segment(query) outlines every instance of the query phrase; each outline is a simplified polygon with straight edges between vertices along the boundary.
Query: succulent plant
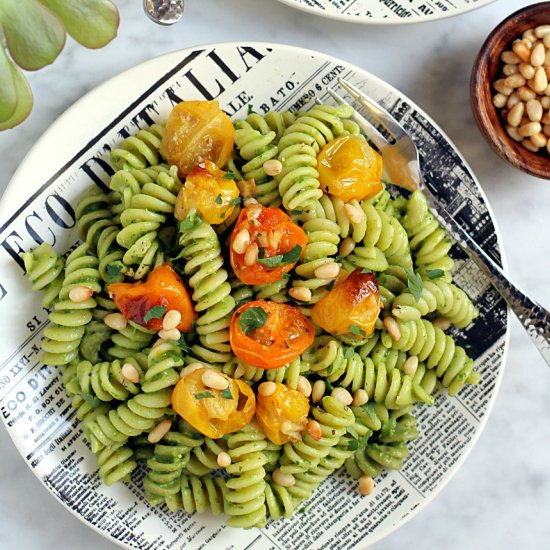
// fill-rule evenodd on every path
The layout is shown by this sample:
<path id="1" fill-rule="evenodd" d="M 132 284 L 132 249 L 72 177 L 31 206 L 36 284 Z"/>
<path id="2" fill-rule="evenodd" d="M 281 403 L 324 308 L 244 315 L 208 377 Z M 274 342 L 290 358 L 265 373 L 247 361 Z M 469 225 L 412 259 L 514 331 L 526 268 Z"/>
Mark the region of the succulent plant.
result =
<path id="1" fill-rule="evenodd" d="M 32 92 L 28 82 L 20 68 L 27 70 L 37 70 L 53 62 L 61 52 L 65 44 L 67 33 L 80 44 L 88 48 L 100 48 L 106 45 L 116 36 L 119 23 L 119 12 L 111 0 L 0 0 L 0 131 L 11 128 L 21 123 L 30 113 L 33 103 Z"/>

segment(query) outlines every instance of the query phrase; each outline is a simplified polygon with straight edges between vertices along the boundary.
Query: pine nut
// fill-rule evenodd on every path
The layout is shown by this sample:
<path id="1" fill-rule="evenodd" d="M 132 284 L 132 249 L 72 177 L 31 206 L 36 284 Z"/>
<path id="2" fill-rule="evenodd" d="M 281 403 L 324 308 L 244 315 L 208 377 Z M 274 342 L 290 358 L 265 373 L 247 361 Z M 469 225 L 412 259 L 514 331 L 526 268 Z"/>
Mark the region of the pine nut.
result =
<path id="1" fill-rule="evenodd" d="M 540 99 L 540 101 L 543 108 L 544 109 L 550 109 L 550 97 L 546 96 L 545 96 Z"/>
<path id="2" fill-rule="evenodd" d="M 527 86 L 522 86 L 524 87 L 519 88 L 517 92 L 519 99 L 520 99 L 525 102 L 536 98 L 537 94 Z"/>
<path id="3" fill-rule="evenodd" d="M 439 328 L 443 331 L 445 331 L 449 329 L 451 325 L 451 321 L 445 317 L 441 316 L 439 316 L 433 321 L 433 325 Z M 521 141 L 521 138 L 520 139 L 516 141 Z"/>
<path id="4" fill-rule="evenodd" d="M 550 112 L 548 112 L 544 114 L 541 120 L 541 123 L 544 124 L 550 124 Z"/>
<path id="5" fill-rule="evenodd" d="M 322 380 L 317 380 L 313 385 L 312 390 L 311 399 L 313 403 L 317 403 L 321 400 L 325 393 L 326 389 L 326 383 Z"/>
<path id="6" fill-rule="evenodd" d="M 409 356 L 403 365 L 402 369 L 405 374 L 413 377 L 416 372 L 418 367 L 419 361 L 417 356 Z"/>
<path id="7" fill-rule="evenodd" d="M 501 59 L 503 63 L 510 64 L 517 64 L 521 63 L 521 59 L 512 51 L 504 51 L 501 55 Z"/>
<path id="8" fill-rule="evenodd" d="M 508 113 L 507 120 L 510 126 L 516 127 L 520 124 L 525 108 L 524 104 L 520 102 L 511 108 L 510 112 Z"/>
<path id="9" fill-rule="evenodd" d="M 534 153 L 537 153 L 539 150 L 539 148 L 532 144 L 531 140 L 526 138 L 527 139 L 523 139 L 521 143 L 524 148 Z"/>
<path id="10" fill-rule="evenodd" d="M 522 35 L 522 38 L 529 41 L 530 42 L 535 42 L 537 37 L 536 36 L 534 33 L 534 29 L 529 29 L 525 31 L 524 31 Z"/>
<path id="11" fill-rule="evenodd" d="M 539 43 L 535 46 L 534 46 L 531 52 L 530 62 L 532 66 L 537 67 L 542 66 L 545 60 L 546 54 L 545 46 L 541 43 Z"/>
<path id="12" fill-rule="evenodd" d="M 316 278 L 329 280 L 334 279 L 339 276 L 340 266 L 335 262 L 328 262 L 315 269 L 314 274 Z"/>
<path id="13" fill-rule="evenodd" d="M 250 235 L 247 229 L 243 229 L 238 231 L 235 236 L 231 245 L 234 252 L 238 254 L 244 254 L 247 248 L 250 243 Z"/>
<path id="14" fill-rule="evenodd" d="M 546 147 L 548 153 L 550 154 L 550 138 L 549 140 Z"/>
<path id="15" fill-rule="evenodd" d="M 534 33 L 537 38 L 542 39 L 546 34 L 550 33 L 550 25 L 540 25 L 534 29 Z"/>
<path id="16" fill-rule="evenodd" d="M 305 302 L 309 302 L 312 297 L 312 293 L 310 289 L 306 287 L 302 286 L 296 286 L 298 287 L 293 287 L 289 289 L 289 295 L 293 298 L 300 301 Z"/>
<path id="17" fill-rule="evenodd" d="M 550 49 L 550 33 L 549 35 L 548 33 L 544 35 L 542 39 L 543 43 L 546 48 Z"/>
<path id="18" fill-rule="evenodd" d="M 110 313 L 105 316 L 103 320 L 104 324 L 113 329 L 119 331 L 124 330 L 127 326 L 127 319 L 120 313 Z"/>
<path id="19" fill-rule="evenodd" d="M 530 65 L 531 64 L 526 63 L 522 63 L 518 66 L 519 72 L 526 80 L 532 79 L 534 76 L 535 72 L 535 68 Z"/>
<path id="20" fill-rule="evenodd" d="M 185 376 L 190 374 L 195 371 L 199 369 L 205 368 L 205 365 L 201 363 L 197 362 L 193 362 L 188 365 L 181 370 L 180 374 L 180 378 L 182 378 Z"/>
<path id="21" fill-rule="evenodd" d="M 333 389 L 331 396 L 347 406 L 351 405 L 353 401 L 353 398 L 349 391 L 342 387 L 338 387 Z"/>
<path id="22" fill-rule="evenodd" d="M 242 365 L 238 365 L 234 372 L 233 377 L 237 379 L 242 377 L 245 373 L 246 372 L 244 367 Z"/>
<path id="23" fill-rule="evenodd" d="M 240 193 L 244 200 L 250 199 L 254 197 L 257 189 L 255 179 L 251 177 L 250 179 L 237 181 L 237 183 Z M 257 203 L 257 201 L 254 202 Z"/>
<path id="24" fill-rule="evenodd" d="M 518 127 L 513 127 L 508 125 L 507 127 L 506 125 L 506 130 L 509 136 L 513 139 L 518 142 L 521 142 L 523 138 L 519 134 L 517 128 Z"/>
<path id="25" fill-rule="evenodd" d="M 548 85 L 548 79 L 544 70 L 542 67 L 537 67 L 534 78 L 533 76 L 532 86 L 535 91 L 540 93 L 545 91 Z M 513 78 L 512 76 L 507 78 Z M 518 75 L 513 75 L 516 76 Z"/>
<path id="26" fill-rule="evenodd" d="M 243 206 L 246 208 L 258 204 L 258 202 L 255 198 L 251 197 L 248 197 L 243 200 Z"/>
<path id="27" fill-rule="evenodd" d="M 538 122 L 542 119 L 543 109 L 542 105 L 539 100 L 535 99 L 530 99 L 526 104 L 526 111 L 528 116 L 531 121 Z"/>
<path id="28" fill-rule="evenodd" d="M 511 94 L 507 99 L 506 107 L 507 105 L 508 109 L 510 109 L 521 102 L 519 95 L 520 94 L 516 91 Z"/>
<path id="29" fill-rule="evenodd" d="M 135 384 L 139 383 L 140 379 L 140 375 L 135 366 L 130 363 L 125 363 L 121 369 L 122 375 L 129 381 Z"/>
<path id="30" fill-rule="evenodd" d="M 359 491 L 361 495 L 366 496 L 370 495 L 374 488 L 374 483 L 373 478 L 369 476 L 364 475 L 359 478 Z"/>
<path id="31" fill-rule="evenodd" d="M 256 220 L 259 216 L 262 211 L 263 207 L 259 204 L 254 204 L 249 207 L 247 207 L 246 213 L 248 221 Z"/>
<path id="32" fill-rule="evenodd" d="M 169 419 L 164 419 L 155 426 L 149 433 L 147 438 L 150 443 L 157 443 L 169 432 L 173 422 Z"/>
<path id="33" fill-rule="evenodd" d="M 255 264 L 257 260 L 259 252 L 258 244 L 252 242 L 247 248 L 245 252 L 244 261 L 245 266 L 251 266 Z"/>
<path id="34" fill-rule="evenodd" d="M 512 48 L 513 51 L 523 62 L 528 63 L 530 60 L 531 50 L 530 46 L 531 46 L 530 42 L 525 40 L 518 40 L 513 43 Z"/>
<path id="35" fill-rule="evenodd" d="M 318 441 L 321 439 L 322 435 L 322 429 L 320 423 L 315 420 L 310 420 L 307 422 L 306 429 L 307 431 L 311 436 L 314 440 Z"/>
<path id="36" fill-rule="evenodd" d="M 509 76 L 519 73 L 519 69 L 518 65 L 507 64 L 503 66 L 502 71 L 504 75 Z"/>
<path id="37" fill-rule="evenodd" d="M 525 137 L 529 137 L 541 132 L 542 128 L 540 122 L 530 122 L 519 127 L 518 131 L 521 136 Z"/>
<path id="38" fill-rule="evenodd" d="M 263 163 L 263 168 L 265 172 L 268 176 L 275 176 L 281 173 L 283 168 L 282 164 L 279 160 L 271 159 Z"/>
<path id="39" fill-rule="evenodd" d="M 258 394 L 264 397 L 268 397 L 274 394 L 277 388 L 277 386 L 275 382 L 269 381 L 268 382 L 264 382 L 258 386 Z"/>
<path id="40" fill-rule="evenodd" d="M 511 95 L 514 90 L 512 87 L 506 85 L 504 79 L 498 79 L 493 83 L 493 87 L 497 92 L 501 93 L 506 96 L 507 96 Z"/>
<path id="41" fill-rule="evenodd" d="M 201 380 L 205 386 L 217 390 L 223 390 L 229 388 L 229 381 L 222 374 L 217 371 L 213 369 L 206 369 L 201 376 Z"/>
<path id="42" fill-rule="evenodd" d="M 69 292 L 69 299 L 73 302 L 78 303 L 82 303 L 90 299 L 93 295 L 93 291 L 91 288 L 84 286 L 74 286 Z"/>
<path id="43" fill-rule="evenodd" d="M 347 257 L 354 249 L 356 245 L 355 241 L 351 237 L 347 237 L 340 243 L 339 250 L 339 255 L 342 257 Z M 502 94 L 496 94 L 493 99 L 494 104 L 496 97 L 503 98 L 496 100 L 499 102 L 504 101 L 503 106 L 506 104 L 507 97 Z"/>
<path id="44" fill-rule="evenodd" d="M 217 464 L 222 468 L 227 468 L 232 462 L 230 455 L 226 452 L 223 451 L 218 454 L 217 459 Z"/>
<path id="45" fill-rule="evenodd" d="M 550 124 L 545 124 L 542 129 L 543 133 L 548 137 L 550 137 Z"/>
<path id="46" fill-rule="evenodd" d="M 369 399 L 368 394 L 364 389 L 359 389 L 354 392 L 353 397 L 352 406 L 361 406 L 367 403 Z"/>
<path id="47" fill-rule="evenodd" d="M 273 481 L 278 485 L 288 488 L 293 486 L 295 483 L 295 479 L 293 475 L 289 473 L 284 473 L 279 469 L 273 470 L 272 477 Z"/>
<path id="48" fill-rule="evenodd" d="M 298 378 L 297 387 L 296 389 L 303 395 L 308 398 L 310 397 L 312 392 L 312 388 L 311 384 L 307 378 L 303 376 L 300 375 Z"/>
<path id="49" fill-rule="evenodd" d="M 352 223 L 357 224 L 362 223 L 366 218 L 365 212 L 359 207 L 351 204 L 345 204 L 344 209 L 349 219 Z"/>
<path id="50" fill-rule="evenodd" d="M 181 336 L 181 335 L 180 331 L 176 328 L 168 330 L 161 329 L 158 333 L 159 338 L 163 339 L 164 340 L 179 340 Z"/>
<path id="51" fill-rule="evenodd" d="M 548 137 L 543 133 L 541 132 L 529 137 L 531 138 L 530 139 L 531 143 L 537 147 L 541 148 L 545 147 L 548 141 Z"/>
<path id="52" fill-rule="evenodd" d="M 164 330 L 171 330 L 177 328 L 181 321 L 182 317 L 180 311 L 173 309 L 167 311 L 163 319 L 162 326 Z"/>
<path id="53" fill-rule="evenodd" d="M 526 79 L 522 76 L 519 74 L 516 74 L 509 76 L 504 80 L 504 84 L 509 87 L 516 89 L 521 87 L 525 85 L 526 83 Z"/>
<path id="54" fill-rule="evenodd" d="M 394 341 L 399 341 L 401 337 L 399 326 L 396 320 L 392 316 L 388 316 L 383 319 L 383 323 L 385 328 Z"/>

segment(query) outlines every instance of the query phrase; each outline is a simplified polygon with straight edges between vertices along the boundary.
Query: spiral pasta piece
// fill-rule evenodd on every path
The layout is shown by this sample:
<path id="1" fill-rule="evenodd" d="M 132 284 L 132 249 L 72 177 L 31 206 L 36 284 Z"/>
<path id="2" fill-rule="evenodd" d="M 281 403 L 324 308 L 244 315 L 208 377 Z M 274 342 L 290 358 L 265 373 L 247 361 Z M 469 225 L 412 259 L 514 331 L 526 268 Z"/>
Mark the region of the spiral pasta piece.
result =
<path id="1" fill-rule="evenodd" d="M 77 357 L 80 343 L 84 334 L 85 327 L 92 319 L 91 311 L 96 305 L 96 300 L 90 298 L 82 302 L 74 302 L 69 298 L 69 294 L 72 289 L 78 287 L 88 287 L 94 292 L 100 292 L 99 275 L 97 268 L 98 262 L 96 258 L 88 254 L 88 245 L 84 243 L 75 249 L 66 259 L 65 272 L 62 287 L 59 292 L 59 298 L 49 316 L 50 324 L 44 331 L 44 340 L 42 344 L 43 353 L 42 360 L 47 365 L 65 365 Z"/>
<path id="2" fill-rule="evenodd" d="M 232 295 L 227 272 L 223 267 L 223 259 L 218 238 L 211 226 L 203 221 L 195 212 L 191 210 L 186 219 L 192 228 L 180 233 L 179 243 L 182 247 L 179 256 L 186 261 L 184 271 L 189 278 L 189 284 L 193 290 L 192 297 L 199 317 L 196 321 L 196 328 L 202 346 L 194 345 L 191 350 L 199 358 L 210 363 L 220 363 L 224 364 L 231 360 L 232 356 L 229 340 L 229 327 L 231 315 L 236 303 Z"/>
<path id="3" fill-rule="evenodd" d="M 131 474 L 137 466 L 137 462 L 133 458 L 133 450 L 125 446 L 114 446 L 102 450 L 98 455 L 99 476 L 107 486 L 119 481 L 128 482 L 131 478 Z"/>
<path id="4" fill-rule="evenodd" d="M 130 136 L 124 139 L 122 143 L 117 147 L 112 149 L 110 157 L 112 164 L 118 169 L 139 169 L 158 164 L 161 159 L 160 152 L 160 147 L 164 131 L 164 126 L 160 124 L 153 124 L 150 128 L 139 130 L 134 136 Z"/>
<path id="5" fill-rule="evenodd" d="M 277 484 L 269 477 L 266 478 L 265 491 L 265 498 L 267 510 L 269 515 L 273 520 L 277 520 L 283 517 L 290 517 L 294 512 L 298 503 L 293 496 L 289 493 L 288 489 Z"/>
<path id="6" fill-rule="evenodd" d="M 79 348 L 80 354 L 84 359 L 94 364 L 99 362 L 104 355 L 103 351 L 104 345 L 110 340 L 112 333 L 111 329 L 101 321 L 93 319 L 92 321 L 85 326 L 85 330 Z"/>
<path id="7" fill-rule="evenodd" d="M 184 473 L 197 476 L 203 476 L 218 469 L 217 457 L 222 452 L 228 452 L 227 443 L 225 439 L 214 440 L 209 438 L 205 438 L 201 445 L 193 447 L 188 463 L 184 469 Z"/>
<path id="8" fill-rule="evenodd" d="M 122 372 L 122 364 L 118 359 L 111 362 L 103 362 L 95 364 L 85 360 L 78 363 L 76 369 L 79 385 L 82 391 L 94 396 L 103 401 L 108 402 L 114 399 L 120 401 L 126 400 L 129 396 L 139 393 L 140 389 L 138 385 L 125 378 Z M 142 377 L 143 372 L 137 360 L 133 358 L 127 358 L 125 362 L 133 366 Z"/>
<path id="9" fill-rule="evenodd" d="M 32 290 L 37 291 L 44 290 L 44 295 L 41 303 L 44 308 L 50 308 L 57 298 L 63 284 L 63 270 L 64 264 L 62 259 L 49 244 L 43 243 L 36 248 L 30 251 L 23 253 L 22 257 L 28 278 L 32 284 Z"/>
<path id="10" fill-rule="evenodd" d="M 248 528 L 265 526 L 266 520 L 265 491 L 265 469 L 266 457 L 263 451 L 267 446 L 264 433 L 252 423 L 241 430 L 228 436 L 227 441 L 232 462 L 226 469 L 227 473 L 233 476 L 226 481 L 225 511 L 230 517 L 227 522 L 228 526 Z"/>
<path id="11" fill-rule="evenodd" d="M 180 480 L 180 490 L 181 506 L 186 513 L 191 514 L 195 512 L 202 513 L 209 509 L 214 516 L 220 515 L 224 510 L 224 501 L 225 483 L 223 479 L 219 477 L 212 478 L 207 476 L 190 476 L 183 474 Z"/>
<path id="12" fill-rule="evenodd" d="M 84 422 L 84 433 L 90 444 L 94 453 L 100 452 L 103 448 L 127 443 L 129 437 L 134 437 L 148 431 L 155 425 L 157 420 L 162 418 L 171 402 L 171 390 L 166 389 L 155 392 L 149 393 L 140 393 L 120 405 L 116 409 L 112 409 L 106 414 L 102 414 L 90 421 Z"/>
<path id="13" fill-rule="evenodd" d="M 146 393 L 154 392 L 174 386 L 180 380 L 179 369 L 184 363 L 181 350 L 178 345 L 174 340 L 165 340 L 159 339 L 152 347 L 148 355 L 148 367 L 144 376 L 141 388 Z"/>
<path id="14" fill-rule="evenodd" d="M 311 371 L 327 379 L 332 382 L 338 379 L 346 370 L 346 360 L 342 342 L 328 335 L 316 336 L 313 343 L 302 355 L 302 363 L 306 372 Z"/>
<path id="15" fill-rule="evenodd" d="M 402 293 L 394 299 L 392 306 L 392 316 L 404 320 L 417 320 L 435 311 L 444 316 L 458 328 L 463 328 L 470 324 L 479 314 L 477 309 L 464 291 L 454 284 L 441 279 L 431 281 L 424 280 L 420 296 L 418 300 L 413 296 L 409 289 L 405 289 Z"/>
<path id="16" fill-rule="evenodd" d="M 128 321 L 127 326 L 120 330 L 114 332 L 111 337 L 112 346 L 108 347 L 108 353 L 115 358 L 122 359 L 131 356 L 148 347 L 155 335 L 156 331 L 148 329 L 132 321 Z"/>
<path id="17" fill-rule="evenodd" d="M 401 338 L 394 340 L 386 330 L 382 334 L 382 341 L 387 347 L 404 351 L 411 355 L 417 356 L 420 362 L 426 362 L 427 369 L 434 369 L 437 377 L 448 391 L 449 395 L 453 395 L 457 392 L 466 384 L 475 384 L 479 379 L 479 374 L 473 370 L 474 362 L 462 347 L 455 344 L 453 338 L 446 334 L 426 318 L 414 321 L 405 321 L 397 320 Z"/>
<path id="18" fill-rule="evenodd" d="M 415 190 L 408 200 L 406 213 L 402 220 L 403 225 L 409 237 L 411 249 L 414 253 L 414 263 L 419 273 L 424 276 L 431 270 L 440 269 L 444 272 L 445 280 L 450 281 L 454 262 L 448 255 L 452 242 L 429 210 L 425 197 L 421 192 Z"/>
<path id="19" fill-rule="evenodd" d="M 181 421 L 177 430 L 170 430 L 154 448 L 153 454 L 147 461 L 149 470 L 143 483 L 146 497 L 150 504 L 155 505 L 165 502 L 170 510 L 175 511 L 182 507 L 180 494 L 182 473 L 189 460 L 191 449 L 201 445 L 204 437 Z"/>

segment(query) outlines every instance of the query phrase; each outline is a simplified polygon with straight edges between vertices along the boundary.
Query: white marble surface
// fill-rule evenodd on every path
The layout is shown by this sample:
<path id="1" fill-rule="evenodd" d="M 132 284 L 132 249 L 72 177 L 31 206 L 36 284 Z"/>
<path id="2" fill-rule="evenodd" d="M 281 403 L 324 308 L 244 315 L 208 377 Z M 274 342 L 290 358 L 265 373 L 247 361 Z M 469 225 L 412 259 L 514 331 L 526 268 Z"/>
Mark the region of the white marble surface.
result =
<path id="1" fill-rule="evenodd" d="M 18 129 L 0 135 L 0 191 L 4 190 L 15 169 L 30 148 L 55 118 L 86 92 L 123 70 L 162 53 L 197 44 L 237 40 L 255 40 L 294 44 L 338 56 L 368 70 L 400 89 L 430 114 L 450 136 L 471 165 L 488 196 L 501 230 L 511 276 L 542 303 L 550 307 L 550 242 L 549 236 L 550 182 L 538 180 L 514 170 L 492 152 L 481 137 L 469 111 L 469 74 L 473 60 L 487 33 L 508 14 L 529 3 L 524 0 L 501 0 L 463 16 L 426 24 L 394 27 L 373 27 L 341 23 L 303 14 L 273 0 L 188 0 L 185 19 L 173 28 L 156 27 L 141 13 L 141 1 L 118 0 L 122 21 L 117 39 L 102 51 L 87 51 L 70 41 L 55 65 L 29 76 L 36 97 L 32 116 Z M 447 550 L 508 549 L 537 550 L 550 547 L 550 470 L 550 408 L 548 404 L 550 372 L 518 323 L 513 319 L 509 356 L 503 384 L 490 420 L 466 463 L 433 503 L 402 528 L 374 546 L 378 550 L 443 548 Z M 77 547 L 81 550 L 108 550 L 116 547 L 82 524 L 58 504 L 24 464 L 4 429 L 0 429 L 0 549 L 52 550 Z"/>

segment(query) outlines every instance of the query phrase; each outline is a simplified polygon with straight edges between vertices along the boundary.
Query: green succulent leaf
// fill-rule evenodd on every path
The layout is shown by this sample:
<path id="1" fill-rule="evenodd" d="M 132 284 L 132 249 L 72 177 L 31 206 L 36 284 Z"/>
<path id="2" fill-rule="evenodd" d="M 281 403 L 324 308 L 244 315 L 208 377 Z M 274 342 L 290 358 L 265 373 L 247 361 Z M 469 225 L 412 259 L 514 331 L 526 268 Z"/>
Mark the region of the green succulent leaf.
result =
<path id="1" fill-rule="evenodd" d="M 7 45 L 12 58 L 21 68 L 29 70 L 36 70 L 52 63 L 63 49 L 66 38 L 65 30 L 61 21 L 56 15 L 36 0 L 1 0 L 0 5 L 0 22 L 4 30 Z"/>
<path id="2" fill-rule="evenodd" d="M 116 37 L 119 24 L 119 12 L 111 0 L 39 0 L 60 18 L 71 37 L 85 47 L 94 49 L 103 47 Z"/>
<path id="3" fill-rule="evenodd" d="M 0 82 L 2 83 L 0 87 L 0 123 L 10 118 L 16 110 L 17 102 L 17 94 L 16 87 L 12 72 L 11 63 L 1 43 L 0 44 Z"/>
<path id="4" fill-rule="evenodd" d="M 32 91 L 28 82 L 18 67 L 9 60 L 9 62 L 12 75 L 12 80 L 15 86 L 17 101 L 15 109 L 11 116 L 5 120 L 0 120 L 0 131 L 10 129 L 16 126 L 25 120 L 28 116 L 32 109 L 33 103 L 33 98 Z M 0 77 L 0 81 L 3 85 L 3 77 Z"/>

